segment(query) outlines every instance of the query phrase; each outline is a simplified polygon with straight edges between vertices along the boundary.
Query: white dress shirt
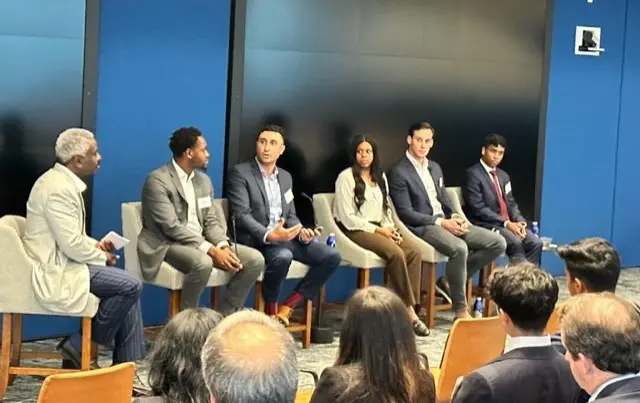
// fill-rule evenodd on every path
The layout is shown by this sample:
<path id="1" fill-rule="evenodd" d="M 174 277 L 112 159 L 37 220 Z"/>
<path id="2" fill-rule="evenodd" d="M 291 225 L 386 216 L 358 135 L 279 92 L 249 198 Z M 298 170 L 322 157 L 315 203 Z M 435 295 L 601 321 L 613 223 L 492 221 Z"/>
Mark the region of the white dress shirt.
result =
<path id="1" fill-rule="evenodd" d="M 520 348 L 541 347 L 546 347 L 551 346 L 551 339 L 550 335 L 544 335 L 542 336 L 526 336 L 510 337 L 506 342 L 503 354 L 505 354 L 509 352 Z"/>
<path id="2" fill-rule="evenodd" d="M 423 162 L 421 163 L 412 156 L 409 151 L 406 151 L 406 156 L 415 168 L 422 182 L 427 194 L 431 206 L 433 211 L 432 215 L 435 217 L 440 217 L 435 220 L 436 225 L 440 225 L 443 217 L 445 216 L 442 206 L 439 200 L 435 183 L 428 168 L 428 160 L 425 158 Z"/>
<path id="3" fill-rule="evenodd" d="M 389 207 L 385 213 L 383 210 L 383 203 L 384 199 L 382 191 L 378 184 L 370 185 L 365 181 L 365 191 L 364 196 L 365 200 L 359 210 L 357 209 L 354 198 L 355 194 L 355 180 L 353 176 L 352 168 L 347 168 L 340 173 L 335 183 L 335 196 L 333 210 L 334 217 L 346 228 L 351 231 L 363 230 L 367 232 L 374 233 L 377 227 L 373 222 L 379 223 L 383 227 L 391 228 L 394 227 L 393 221 L 391 216 L 390 201 L 388 204 Z M 388 196 L 388 186 L 386 176 L 383 174 L 384 185 Z"/>

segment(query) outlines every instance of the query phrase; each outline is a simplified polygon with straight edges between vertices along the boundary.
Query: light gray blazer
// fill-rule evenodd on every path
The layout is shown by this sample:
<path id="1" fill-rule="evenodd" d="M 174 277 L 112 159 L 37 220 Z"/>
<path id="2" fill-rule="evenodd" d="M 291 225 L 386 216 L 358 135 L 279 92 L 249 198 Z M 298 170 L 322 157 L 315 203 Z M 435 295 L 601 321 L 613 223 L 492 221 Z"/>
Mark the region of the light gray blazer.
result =
<path id="1" fill-rule="evenodd" d="M 142 274 L 146 280 L 152 280 L 156 275 L 170 245 L 175 244 L 181 244 L 198 248 L 205 240 L 215 245 L 224 241 L 228 241 L 224 217 L 218 217 L 213 202 L 213 187 L 210 179 L 205 173 L 196 171 L 193 180 L 196 200 L 202 197 L 210 197 L 212 202 L 210 207 L 202 208 L 197 208 L 198 218 L 203 229 L 203 234 L 199 235 L 187 228 L 188 216 L 188 204 L 176 170 L 171 161 L 151 172 L 147 177 L 143 186 L 141 199 L 143 227 L 138 239 L 137 248 Z"/>
<path id="2" fill-rule="evenodd" d="M 87 186 L 67 168 L 57 163 L 53 168 L 44 173 L 35 183 L 27 202 L 27 215 L 23 240 L 26 252 L 34 263 L 32 278 L 35 294 L 41 305 L 52 312 L 65 313 L 79 313 L 85 310 L 90 293 L 88 264 L 105 266 L 107 255 L 96 247 L 97 241 L 86 234 L 84 203 L 81 194 Z"/>

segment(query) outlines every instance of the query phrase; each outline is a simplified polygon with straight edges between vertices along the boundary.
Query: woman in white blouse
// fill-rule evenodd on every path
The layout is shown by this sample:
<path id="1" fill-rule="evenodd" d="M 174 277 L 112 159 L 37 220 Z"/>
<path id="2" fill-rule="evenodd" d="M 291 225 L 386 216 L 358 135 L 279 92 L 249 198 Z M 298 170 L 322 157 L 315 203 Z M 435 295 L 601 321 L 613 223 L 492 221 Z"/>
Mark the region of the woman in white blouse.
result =
<path id="1" fill-rule="evenodd" d="M 360 246 L 377 254 L 387 262 L 385 269 L 392 287 L 403 301 L 409 313 L 415 334 L 419 336 L 428 336 L 430 332 L 426 325 L 418 318 L 415 309 L 420 297 L 421 256 L 417 248 L 407 241 L 402 239 L 392 221 L 387 180 L 380 166 L 375 142 L 367 136 L 355 136 L 353 143 L 353 165 L 340 173 L 336 181 L 333 211 L 336 221 L 347 237 Z"/>

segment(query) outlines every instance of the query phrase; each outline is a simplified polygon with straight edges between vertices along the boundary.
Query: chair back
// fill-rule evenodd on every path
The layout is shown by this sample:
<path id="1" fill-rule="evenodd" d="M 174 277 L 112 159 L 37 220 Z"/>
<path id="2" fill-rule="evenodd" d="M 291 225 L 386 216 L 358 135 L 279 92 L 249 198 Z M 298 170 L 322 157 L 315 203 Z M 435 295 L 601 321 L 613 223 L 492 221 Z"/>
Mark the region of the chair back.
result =
<path id="1" fill-rule="evenodd" d="M 129 362 L 95 370 L 53 375 L 46 378 L 41 388 L 37 402 L 42 403 L 130 403 L 132 398 L 133 381 L 135 374 L 135 366 L 134 362 Z"/>
<path id="2" fill-rule="evenodd" d="M 453 212 L 458 214 L 467 220 L 468 220 L 465 214 L 463 209 L 464 203 L 461 187 L 447 187 L 446 190 L 451 201 L 453 205 Z"/>
<path id="3" fill-rule="evenodd" d="M 440 374 L 436 386 L 438 401 L 450 399 L 457 379 L 480 367 L 500 355 L 504 349 L 506 333 L 498 317 L 476 319 L 459 319 L 453 324 L 446 343 L 440 367 Z"/>
<path id="4" fill-rule="evenodd" d="M 0 218 L 0 279 L 0 311 L 8 313 L 27 313 L 37 306 L 33 292 L 31 278 L 33 267 L 33 262 L 27 255 L 22 239 L 24 234 L 26 218 L 12 215 L 6 215 Z"/>
<path id="5" fill-rule="evenodd" d="M 143 279 L 137 251 L 137 245 L 138 237 L 142 228 L 142 207 L 140 202 L 126 202 L 121 204 L 121 215 L 123 232 L 123 236 L 131 241 L 124 247 L 125 269 L 128 273 L 137 278 L 142 280 Z"/>

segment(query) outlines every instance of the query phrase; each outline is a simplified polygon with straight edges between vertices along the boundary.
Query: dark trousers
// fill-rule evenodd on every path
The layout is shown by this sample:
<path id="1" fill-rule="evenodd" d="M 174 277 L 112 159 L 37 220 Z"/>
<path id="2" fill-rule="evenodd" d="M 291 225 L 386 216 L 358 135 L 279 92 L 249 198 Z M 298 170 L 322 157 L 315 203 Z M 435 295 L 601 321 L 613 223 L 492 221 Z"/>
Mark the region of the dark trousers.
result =
<path id="1" fill-rule="evenodd" d="M 507 244 L 506 253 L 510 260 L 510 261 L 525 260 L 535 264 L 540 264 L 540 260 L 543 247 L 543 242 L 530 231 L 527 228 L 525 238 L 521 239 L 504 227 L 499 227 L 498 231 L 505 239 Z"/>
<path id="2" fill-rule="evenodd" d="M 145 352 L 143 332 L 143 324 L 139 300 L 142 288 L 142 282 L 120 269 L 89 265 L 90 279 L 90 292 L 100 299 L 98 310 L 92 321 L 92 340 L 101 345 L 114 347 L 113 360 L 114 364 L 131 361 L 135 361 L 143 358 Z"/>
<path id="3" fill-rule="evenodd" d="M 341 261 L 341 256 L 335 249 L 320 243 L 314 242 L 304 244 L 298 241 L 291 241 L 262 246 L 261 250 L 265 259 L 265 268 L 262 286 L 265 303 L 273 303 L 278 301 L 281 285 L 287 275 L 292 260 L 296 260 L 311 267 L 306 275 L 294 289 L 308 299 L 314 299 L 322 286 L 332 274 Z"/>

